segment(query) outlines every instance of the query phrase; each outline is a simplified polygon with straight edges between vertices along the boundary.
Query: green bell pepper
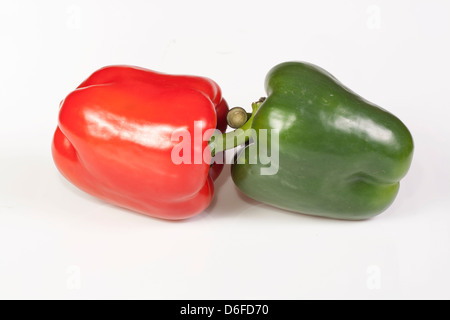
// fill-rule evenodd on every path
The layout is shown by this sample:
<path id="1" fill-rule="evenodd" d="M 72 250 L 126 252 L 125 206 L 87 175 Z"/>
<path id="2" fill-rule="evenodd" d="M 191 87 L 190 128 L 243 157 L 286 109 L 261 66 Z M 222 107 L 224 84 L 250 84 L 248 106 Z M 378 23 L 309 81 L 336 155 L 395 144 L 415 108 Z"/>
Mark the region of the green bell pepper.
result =
<path id="1" fill-rule="evenodd" d="M 231 169 L 232 178 L 237 187 L 247 196 L 267 204 L 284 209 L 305 214 L 347 220 L 358 220 L 370 218 L 382 212 L 389 207 L 394 200 L 399 190 L 399 182 L 406 174 L 411 164 L 413 152 L 413 139 L 408 129 L 398 118 L 385 110 L 365 100 L 344 86 L 335 78 L 323 69 L 307 63 L 295 62 L 287 62 L 274 67 L 266 77 L 265 85 L 268 96 L 265 102 L 253 104 L 254 114 L 243 127 L 248 130 L 252 128 L 256 135 L 252 138 L 255 143 L 260 139 L 261 129 L 267 129 L 267 145 L 258 144 L 258 153 L 249 152 L 249 145 L 241 150 L 237 155 Z M 270 154 L 270 150 L 279 152 L 276 174 L 262 175 L 260 169 L 269 166 L 259 159 L 261 154 Z M 271 146 L 271 136 L 275 131 L 279 137 L 278 146 Z"/>

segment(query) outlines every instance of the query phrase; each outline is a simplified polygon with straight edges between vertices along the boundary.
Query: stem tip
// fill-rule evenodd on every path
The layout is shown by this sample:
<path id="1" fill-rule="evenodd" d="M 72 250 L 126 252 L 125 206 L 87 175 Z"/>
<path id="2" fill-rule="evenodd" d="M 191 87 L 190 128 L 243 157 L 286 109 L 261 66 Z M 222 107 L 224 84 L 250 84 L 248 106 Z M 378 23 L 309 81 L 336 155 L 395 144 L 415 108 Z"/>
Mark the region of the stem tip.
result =
<path id="1" fill-rule="evenodd" d="M 248 119 L 248 115 L 244 108 L 239 107 L 235 107 L 230 110 L 227 115 L 227 122 L 230 127 L 236 129 L 241 127 L 246 123 Z"/>

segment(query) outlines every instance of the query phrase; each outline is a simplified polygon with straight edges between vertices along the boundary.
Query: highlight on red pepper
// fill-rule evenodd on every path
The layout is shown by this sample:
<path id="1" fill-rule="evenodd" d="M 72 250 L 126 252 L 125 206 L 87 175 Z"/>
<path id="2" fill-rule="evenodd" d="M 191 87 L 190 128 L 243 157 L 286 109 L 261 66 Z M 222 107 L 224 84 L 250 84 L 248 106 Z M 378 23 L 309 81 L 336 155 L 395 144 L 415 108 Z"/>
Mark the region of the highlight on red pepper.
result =
<path id="1" fill-rule="evenodd" d="M 218 177 L 223 167 L 219 164 L 211 165 L 211 152 L 207 134 L 214 128 L 225 132 L 228 107 L 219 87 L 214 81 L 203 77 L 168 75 L 141 68 L 129 66 L 109 66 L 95 72 L 64 99 L 61 103 L 57 128 L 53 138 L 52 151 L 54 162 L 63 176 L 80 189 L 104 201 L 154 217 L 173 220 L 189 218 L 205 210 L 212 200 L 214 191 L 214 179 Z M 199 144 L 190 144 L 189 149 L 192 161 L 188 163 L 173 163 L 172 156 L 173 149 L 179 142 L 171 138 L 178 132 L 188 132 L 192 136 L 199 135 L 204 138 Z M 199 160 L 194 158 L 199 152 L 206 155 Z"/>

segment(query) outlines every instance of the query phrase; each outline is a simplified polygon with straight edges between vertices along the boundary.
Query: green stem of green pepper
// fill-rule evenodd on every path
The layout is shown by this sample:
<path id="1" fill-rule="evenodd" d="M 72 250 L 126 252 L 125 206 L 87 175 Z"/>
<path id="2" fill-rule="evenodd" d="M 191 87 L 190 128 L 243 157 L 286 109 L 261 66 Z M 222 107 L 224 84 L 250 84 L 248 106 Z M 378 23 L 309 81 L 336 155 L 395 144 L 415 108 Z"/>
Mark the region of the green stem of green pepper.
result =
<path id="1" fill-rule="evenodd" d="M 229 149 L 233 149 L 248 142 L 250 136 L 249 131 L 252 127 L 253 120 L 256 113 L 266 98 L 261 98 L 259 101 L 252 103 L 252 111 L 251 115 L 245 124 L 241 127 L 233 131 L 226 133 L 224 133 L 218 136 L 213 136 L 212 140 L 209 143 L 213 158 L 216 153 L 218 153 Z"/>

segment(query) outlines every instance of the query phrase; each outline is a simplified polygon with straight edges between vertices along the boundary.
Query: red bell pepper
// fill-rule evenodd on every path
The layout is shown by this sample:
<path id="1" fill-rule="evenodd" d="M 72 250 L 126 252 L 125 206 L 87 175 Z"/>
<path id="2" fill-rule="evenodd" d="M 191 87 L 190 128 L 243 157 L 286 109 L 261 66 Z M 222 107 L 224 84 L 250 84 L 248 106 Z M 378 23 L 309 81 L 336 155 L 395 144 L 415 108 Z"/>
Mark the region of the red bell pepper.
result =
<path id="1" fill-rule="evenodd" d="M 222 98 L 219 86 L 212 80 L 200 77 L 167 75 L 140 68 L 125 66 L 110 66 L 97 71 L 66 97 L 61 103 L 58 126 L 53 139 L 52 150 L 54 161 L 58 169 L 69 181 L 82 190 L 107 202 L 151 216 L 174 220 L 191 217 L 203 211 L 212 201 L 214 189 L 213 181 L 220 173 L 222 166 L 216 165 L 210 166 L 210 161 L 204 159 L 199 164 L 175 164 L 171 158 L 171 151 L 178 142 L 172 141 L 171 136 L 174 131 L 184 129 L 194 136 L 194 121 L 202 124 L 201 129 L 202 137 L 206 130 L 216 128 L 222 131 L 226 130 L 226 116 L 228 109 L 226 101 Z M 201 141 L 202 152 L 209 148 L 208 141 Z M 192 143 L 191 154 L 200 151 Z"/>

